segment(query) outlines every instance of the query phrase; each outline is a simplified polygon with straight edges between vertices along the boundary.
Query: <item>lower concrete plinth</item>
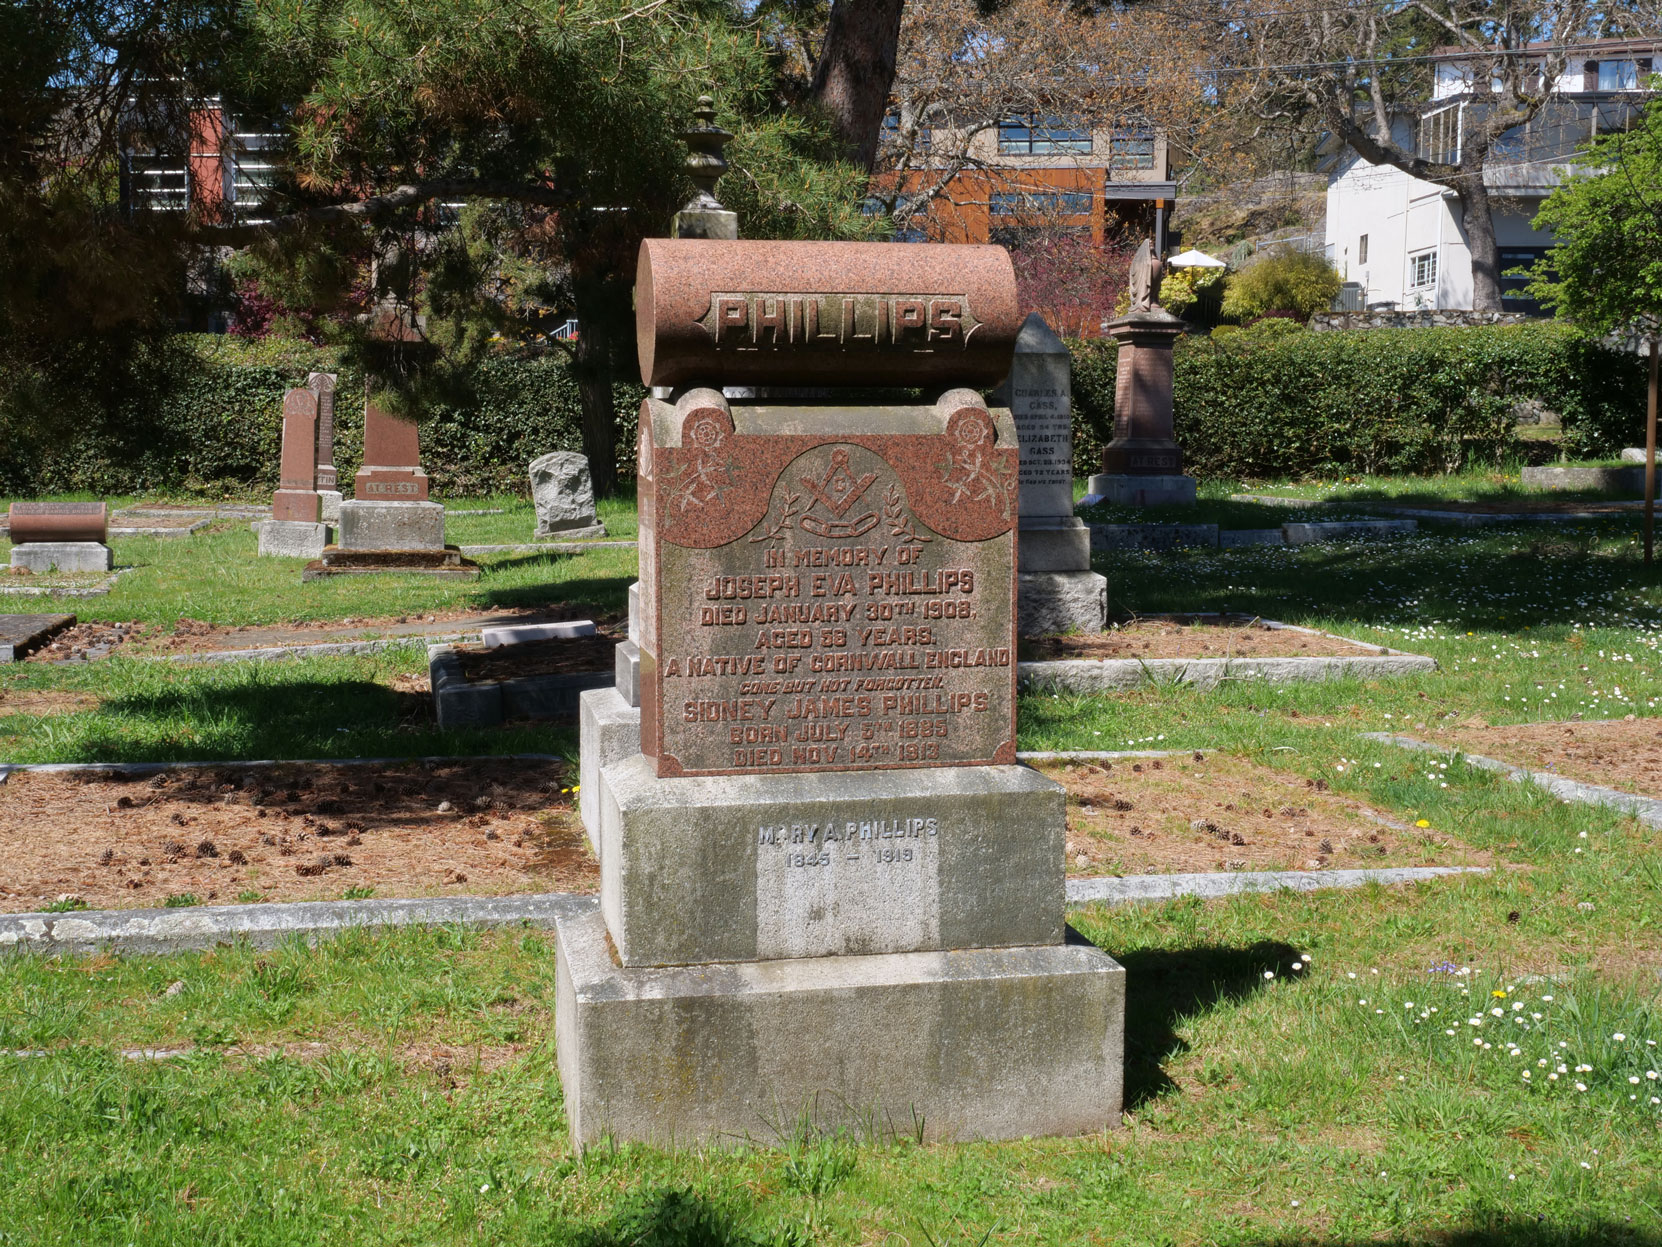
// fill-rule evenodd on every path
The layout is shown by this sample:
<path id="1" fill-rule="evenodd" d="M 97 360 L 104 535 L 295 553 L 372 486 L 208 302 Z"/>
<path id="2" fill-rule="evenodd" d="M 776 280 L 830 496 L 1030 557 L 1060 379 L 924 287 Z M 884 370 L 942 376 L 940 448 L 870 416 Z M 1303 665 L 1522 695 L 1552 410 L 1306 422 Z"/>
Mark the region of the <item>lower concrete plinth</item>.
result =
<path id="1" fill-rule="evenodd" d="M 640 672 L 640 651 L 638 645 L 632 641 L 624 641 L 617 645 L 615 653 L 614 683 L 616 688 L 628 705 L 635 708 L 639 708 L 641 687 Z"/>
<path id="2" fill-rule="evenodd" d="M 258 535 L 258 554 L 262 556 L 318 558 L 330 543 L 331 537 L 330 528 L 328 524 L 297 521 L 269 520 L 255 523 L 254 528 Z"/>
<path id="3" fill-rule="evenodd" d="M 13 546 L 10 557 L 10 565 L 15 568 L 24 568 L 33 573 L 43 574 L 55 571 L 62 573 L 107 572 L 113 569 L 113 556 L 109 546 L 99 542 L 29 542 Z"/>
<path id="4" fill-rule="evenodd" d="M 1017 606 L 1018 634 L 1024 636 L 1102 632 L 1106 626 L 1108 598 L 1108 581 L 1101 574 L 1085 571 L 1072 572 L 1024 572 L 1018 575 Z"/>
<path id="5" fill-rule="evenodd" d="M 340 508 L 339 546 L 344 551 L 442 550 L 444 546 L 444 509 L 441 504 L 423 501 L 403 502 L 366 501 L 355 499 L 342 502 Z"/>
<path id="6" fill-rule="evenodd" d="M 620 962 L 634 966 L 1053 944 L 1063 938 L 1065 794 L 1061 786 L 1028 767 L 1016 765 L 661 779 L 650 761 L 637 753 L 603 769 L 600 779 L 601 899 Z"/>
<path id="7" fill-rule="evenodd" d="M 1184 475 L 1097 474 L 1089 478 L 1086 496 L 1118 505 L 1133 506 L 1194 505 L 1196 501 L 1196 483 L 1194 478 Z"/>
<path id="8" fill-rule="evenodd" d="M 960 950 L 629 970 L 613 963 L 598 906 L 569 917 L 557 916 L 556 1041 L 565 1107 L 573 1140 L 580 1147 L 608 1139 L 659 1144 L 783 1144 L 806 1118 L 817 1129 L 851 1128 L 860 1135 L 946 1141 L 1092 1133 L 1119 1124 L 1123 1085 L 1124 971 L 1111 957 L 1081 940 L 1041 947 Z"/>
<path id="9" fill-rule="evenodd" d="M 640 752 L 640 710 L 630 705 L 615 687 L 589 690 L 579 694 L 579 813 L 597 858 L 600 851 L 600 821 L 602 772 L 604 768 Z"/>
<path id="10" fill-rule="evenodd" d="M 1018 532 L 1018 570 L 1024 573 L 1089 571 L 1091 555 L 1090 532 L 1084 521 L 1072 516 L 1030 520 L 1024 516 Z"/>
<path id="11" fill-rule="evenodd" d="M 318 493 L 320 500 L 320 517 L 324 522 L 332 525 L 338 524 L 343 497 L 341 491 L 320 489 Z"/>

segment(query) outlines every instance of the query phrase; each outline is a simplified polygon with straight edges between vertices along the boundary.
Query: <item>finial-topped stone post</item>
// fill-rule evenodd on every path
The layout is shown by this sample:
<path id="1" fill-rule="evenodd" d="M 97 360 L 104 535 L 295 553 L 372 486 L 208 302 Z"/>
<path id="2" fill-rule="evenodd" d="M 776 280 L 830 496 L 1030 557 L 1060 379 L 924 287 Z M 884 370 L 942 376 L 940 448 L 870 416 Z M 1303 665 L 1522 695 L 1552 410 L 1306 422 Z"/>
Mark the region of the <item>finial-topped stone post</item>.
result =
<path id="1" fill-rule="evenodd" d="M 698 192 L 676 215 L 671 233 L 673 237 L 730 240 L 738 239 L 737 215 L 722 206 L 715 196 L 715 186 L 728 167 L 722 150 L 733 137 L 732 133 L 715 124 L 716 113 L 712 96 L 700 96 L 693 114 L 696 123 L 681 133 L 690 150 L 684 165 Z"/>

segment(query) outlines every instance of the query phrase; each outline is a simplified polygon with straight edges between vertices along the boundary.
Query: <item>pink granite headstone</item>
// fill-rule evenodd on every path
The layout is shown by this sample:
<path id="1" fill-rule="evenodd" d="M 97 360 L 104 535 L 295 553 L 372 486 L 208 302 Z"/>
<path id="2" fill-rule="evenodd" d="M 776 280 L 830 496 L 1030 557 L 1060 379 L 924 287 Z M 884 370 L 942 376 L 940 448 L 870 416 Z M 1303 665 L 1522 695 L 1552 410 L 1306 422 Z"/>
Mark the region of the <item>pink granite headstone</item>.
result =
<path id="1" fill-rule="evenodd" d="M 361 501 L 396 502 L 428 501 L 429 479 L 420 465 L 419 431 L 415 423 L 384 411 L 366 401 L 363 460 L 354 480 L 354 497 Z M 398 311 L 388 311 L 378 319 L 372 331 L 374 335 L 388 341 L 421 341 L 419 332 Z"/>
<path id="2" fill-rule="evenodd" d="M 337 470 L 333 461 L 334 437 L 334 411 L 336 375 L 332 373 L 314 372 L 308 375 L 308 387 L 318 398 L 318 416 L 316 450 L 316 487 L 320 490 L 335 490 L 337 486 Z"/>
<path id="3" fill-rule="evenodd" d="M 287 391 L 284 398 L 282 446 L 279 489 L 274 493 L 272 520 L 311 523 L 320 523 L 321 499 L 316 489 L 316 446 L 318 411 L 318 397 L 308 389 L 296 388 Z"/>

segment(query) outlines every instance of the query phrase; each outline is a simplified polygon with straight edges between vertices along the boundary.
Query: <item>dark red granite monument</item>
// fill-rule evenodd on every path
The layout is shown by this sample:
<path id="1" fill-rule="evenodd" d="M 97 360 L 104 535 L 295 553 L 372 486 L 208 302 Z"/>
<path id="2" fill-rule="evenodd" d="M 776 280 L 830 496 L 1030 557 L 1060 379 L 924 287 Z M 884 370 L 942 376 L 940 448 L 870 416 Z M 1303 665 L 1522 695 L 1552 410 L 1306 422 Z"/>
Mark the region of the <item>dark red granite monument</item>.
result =
<path id="1" fill-rule="evenodd" d="M 1124 972 L 1099 949 L 1069 942 L 1063 912 L 1064 791 L 1016 759 L 1016 569 L 1021 457 L 1014 417 L 981 392 L 1007 375 L 1020 320 L 1009 256 L 999 247 L 682 240 L 646 241 L 637 268 L 637 344 L 644 382 L 673 388 L 645 400 L 639 420 L 639 752 L 618 756 L 584 785 L 598 812 L 599 906 L 558 918 L 557 1048 L 568 1122 L 579 1145 L 606 1137 L 681 1144 L 745 1136 L 758 1120 L 808 1121 L 826 1130 L 861 1122 L 914 1122 L 925 1137 L 963 1140 L 1096 1131 L 1119 1120 Z M 860 1044 L 825 1044 L 825 1036 L 886 1034 L 882 1061 Z M 875 386 L 928 388 L 923 400 L 871 401 Z M 581 749 L 598 743 L 586 718 Z"/>

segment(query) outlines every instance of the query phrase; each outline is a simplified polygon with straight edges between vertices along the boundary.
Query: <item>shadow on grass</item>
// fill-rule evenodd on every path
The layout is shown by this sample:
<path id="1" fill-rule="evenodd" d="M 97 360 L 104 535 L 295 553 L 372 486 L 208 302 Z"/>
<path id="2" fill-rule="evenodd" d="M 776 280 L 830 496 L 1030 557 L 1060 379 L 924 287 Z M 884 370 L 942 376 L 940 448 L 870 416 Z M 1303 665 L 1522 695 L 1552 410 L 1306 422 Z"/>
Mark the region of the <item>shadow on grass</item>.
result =
<path id="1" fill-rule="evenodd" d="M 57 716 L 46 733 L 37 727 L 11 761 L 118 762 L 324 758 L 551 752 L 575 757 L 572 724 L 515 724 L 504 728 L 441 732 L 435 723 L 431 695 L 364 680 L 274 680 L 269 669 L 262 680 L 176 686 L 106 698 L 95 712 Z"/>
<path id="2" fill-rule="evenodd" d="M 1623 1223 L 1603 1219 L 1572 1224 L 1537 1218 L 1496 1217 L 1481 1224 L 1402 1237 L 1355 1239 L 1295 1235 L 1255 1240 L 1254 1247 L 1364 1247 L 1466 1247 L 1662 1247 L 1662 1235 Z"/>
<path id="3" fill-rule="evenodd" d="M 763 1247 L 767 1244 L 785 1245 L 805 1241 L 794 1235 L 771 1235 L 744 1225 L 736 1212 L 690 1190 L 658 1188 L 632 1192 L 616 1206 L 608 1223 L 580 1234 L 574 1241 L 580 1247 Z"/>
<path id="4" fill-rule="evenodd" d="M 1125 1108 L 1132 1109 L 1175 1088 L 1163 1066 L 1189 1049 L 1176 1030 L 1185 1021 L 1221 1004 L 1241 1002 L 1264 985 L 1267 970 L 1279 977 L 1293 977 L 1292 965 L 1298 958 L 1297 950 L 1282 942 L 1264 941 L 1245 947 L 1202 946 L 1184 949 L 1145 949 L 1115 955 L 1127 972 L 1127 991 L 1125 1035 Z"/>
<path id="5" fill-rule="evenodd" d="M 1197 551 L 1151 557 L 1097 553 L 1092 565 L 1111 576 L 1118 613 L 1229 609 L 1294 623 L 1306 618 L 1344 618 L 1365 625 L 1395 625 L 1402 621 L 1405 602 L 1414 602 L 1420 616 L 1441 618 L 1448 628 L 1512 632 L 1526 625 L 1566 628 L 1563 598 L 1569 585 L 1581 593 L 1624 587 L 1635 590 L 1662 585 L 1662 569 L 1646 569 L 1633 554 L 1600 553 L 1599 542 L 1634 536 L 1641 522 L 1636 514 L 1629 520 L 1592 522 L 1556 529 L 1458 530 L 1446 541 L 1417 540 L 1270 549 L 1269 553 Z"/>
<path id="6" fill-rule="evenodd" d="M 535 607 L 568 602 L 594 602 L 603 610 L 619 614 L 627 610 L 627 588 L 638 577 L 631 574 L 621 576 L 576 578 L 540 583 L 490 587 L 475 595 L 474 600 L 478 605 L 488 607 Z M 545 565 L 551 568 L 559 562 L 583 556 L 542 554 L 518 556 L 491 563 L 492 570 L 524 566 Z"/>

